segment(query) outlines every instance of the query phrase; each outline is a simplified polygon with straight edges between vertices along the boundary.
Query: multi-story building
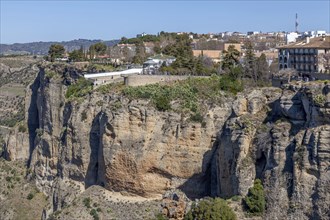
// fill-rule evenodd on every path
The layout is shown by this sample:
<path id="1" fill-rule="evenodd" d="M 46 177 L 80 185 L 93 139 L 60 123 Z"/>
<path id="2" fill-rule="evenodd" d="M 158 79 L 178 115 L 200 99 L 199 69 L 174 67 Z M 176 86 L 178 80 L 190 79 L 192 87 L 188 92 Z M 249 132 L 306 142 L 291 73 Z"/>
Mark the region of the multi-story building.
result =
<path id="1" fill-rule="evenodd" d="M 325 63 L 326 58 L 324 57 L 329 56 L 330 52 L 330 36 L 325 36 L 323 37 L 307 38 L 303 41 L 297 42 L 291 44 L 278 47 L 279 69 L 295 69 L 298 73 L 303 74 L 318 73 L 322 73 L 329 72 L 328 66 L 326 62 Z"/>

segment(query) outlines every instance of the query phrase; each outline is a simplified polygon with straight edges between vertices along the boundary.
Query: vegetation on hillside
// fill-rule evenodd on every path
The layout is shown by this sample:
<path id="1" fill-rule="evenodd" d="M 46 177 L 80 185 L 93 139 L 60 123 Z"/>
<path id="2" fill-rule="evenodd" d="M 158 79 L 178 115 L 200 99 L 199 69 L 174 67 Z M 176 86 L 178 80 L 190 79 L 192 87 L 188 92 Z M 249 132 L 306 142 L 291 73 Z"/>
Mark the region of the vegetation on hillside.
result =
<path id="1" fill-rule="evenodd" d="M 262 183 L 260 179 L 256 179 L 252 188 L 250 188 L 247 196 L 243 200 L 246 206 L 247 211 L 253 215 L 262 215 L 265 209 L 265 203 L 266 205 L 264 190 Z"/>
<path id="2" fill-rule="evenodd" d="M 73 51 L 69 53 L 69 60 L 75 62 L 85 61 L 86 59 L 84 51 L 82 45 L 79 50 L 73 50 Z"/>
<path id="3" fill-rule="evenodd" d="M 0 219 L 4 219 L 5 213 L 11 213 L 11 219 L 40 219 L 42 214 L 42 210 L 50 203 L 46 196 L 37 189 L 34 184 L 26 179 L 27 173 L 26 164 L 22 161 L 7 161 L 0 157 L 0 197 L 2 198 L 0 208 Z"/>
<path id="4" fill-rule="evenodd" d="M 143 36 L 134 38 L 127 39 L 129 38 L 123 37 L 121 39 L 120 44 L 138 44 L 142 42 L 156 42 L 160 40 L 160 37 L 155 35 L 147 35 Z"/>
<path id="5" fill-rule="evenodd" d="M 231 208 L 228 205 L 225 200 L 224 200 L 220 198 L 209 198 L 199 202 L 198 204 L 194 203 L 192 206 L 191 210 L 186 214 L 185 219 L 186 220 L 211 220 L 215 219 L 220 220 L 235 220 L 237 219 L 235 214 Z"/>
<path id="6" fill-rule="evenodd" d="M 221 96 L 221 91 L 227 91 L 235 94 L 243 89 L 242 82 L 237 80 L 233 80 L 227 76 L 222 77 L 214 75 L 209 78 L 189 78 L 186 80 L 173 83 L 174 84 L 166 85 L 154 84 L 150 85 L 135 87 L 128 87 L 123 90 L 123 93 L 132 99 L 140 98 L 145 99 L 151 99 L 152 103 L 155 105 L 158 110 L 165 111 L 171 109 L 171 101 L 178 101 L 180 104 L 180 108 L 182 111 L 189 110 L 193 112 L 197 113 L 201 111 L 199 104 L 198 104 L 200 100 L 209 100 L 215 102 L 220 101 L 218 100 Z"/>
<path id="7" fill-rule="evenodd" d="M 24 104 L 23 102 L 19 103 L 18 103 L 16 107 L 15 112 L 9 113 L 11 114 L 6 115 L 0 119 L 0 125 L 8 126 L 9 127 L 13 127 L 18 123 L 24 120 L 25 119 Z"/>
<path id="8" fill-rule="evenodd" d="M 93 86 L 92 82 L 89 81 L 82 77 L 75 82 L 75 83 L 68 86 L 66 94 L 66 98 L 69 99 L 79 98 L 83 97 L 91 92 L 93 88 Z"/>

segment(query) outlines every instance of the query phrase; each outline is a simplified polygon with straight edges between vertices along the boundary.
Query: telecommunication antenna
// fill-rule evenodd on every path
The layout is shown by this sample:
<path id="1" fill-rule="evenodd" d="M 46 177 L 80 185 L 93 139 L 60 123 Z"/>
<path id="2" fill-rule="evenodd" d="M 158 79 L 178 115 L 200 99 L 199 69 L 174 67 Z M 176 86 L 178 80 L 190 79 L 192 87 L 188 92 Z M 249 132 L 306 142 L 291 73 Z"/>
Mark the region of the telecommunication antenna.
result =
<path id="1" fill-rule="evenodd" d="M 298 15 L 296 12 L 295 23 L 295 32 L 298 33 Z"/>

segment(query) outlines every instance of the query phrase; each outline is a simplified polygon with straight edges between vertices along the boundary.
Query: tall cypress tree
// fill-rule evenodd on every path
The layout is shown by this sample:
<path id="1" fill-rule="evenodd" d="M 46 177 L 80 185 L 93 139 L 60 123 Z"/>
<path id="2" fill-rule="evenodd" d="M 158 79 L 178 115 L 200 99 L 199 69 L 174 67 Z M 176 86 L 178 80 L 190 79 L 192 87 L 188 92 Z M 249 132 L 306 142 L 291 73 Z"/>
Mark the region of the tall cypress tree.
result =
<path id="1" fill-rule="evenodd" d="M 257 76 L 256 59 L 252 43 L 253 42 L 249 42 L 246 44 L 246 48 L 244 60 L 244 75 L 245 77 L 253 79 L 254 82 L 257 82 L 258 78 Z"/>

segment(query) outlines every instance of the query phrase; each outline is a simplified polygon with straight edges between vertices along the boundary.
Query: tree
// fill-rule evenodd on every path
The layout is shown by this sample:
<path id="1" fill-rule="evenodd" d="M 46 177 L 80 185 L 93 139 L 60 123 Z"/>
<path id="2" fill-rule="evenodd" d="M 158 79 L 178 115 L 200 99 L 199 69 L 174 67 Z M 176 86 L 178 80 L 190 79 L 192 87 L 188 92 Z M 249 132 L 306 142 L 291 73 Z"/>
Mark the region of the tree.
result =
<path id="1" fill-rule="evenodd" d="M 154 48 L 153 49 L 155 54 L 160 54 L 161 53 L 161 49 L 160 44 L 159 42 L 156 42 Z"/>
<path id="2" fill-rule="evenodd" d="M 140 43 L 136 44 L 136 54 L 133 58 L 133 63 L 141 64 L 145 61 L 146 57 L 146 50 L 144 45 L 141 41 Z"/>
<path id="3" fill-rule="evenodd" d="M 83 47 L 81 46 L 82 47 L 78 50 L 73 50 L 73 51 L 69 53 L 69 57 L 70 61 L 72 61 L 77 62 L 82 61 L 84 60 L 84 56 Z"/>
<path id="4" fill-rule="evenodd" d="M 256 59 L 257 65 L 256 63 L 257 73 L 257 79 L 258 81 L 262 81 L 264 82 L 268 80 L 269 78 L 269 69 L 268 64 L 266 59 L 266 55 L 263 53 L 262 52 L 261 56 Z"/>
<path id="5" fill-rule="evenodd" d="M 249 41 L 246 45 L 246 50 L 244 60 L 244 69 L 245 77 L 250 78 L 254 80 L 254 82 L 257 82 L 258 79 L 257 75 L 256 66 L 256 60 L 252 43 L 250 42 Z"/>
<path id="6" fill-rule="evenodd" d="M 228 205 L 224 199 L 218 198 L 212 199 L 214 198 L 209 198 L 199 202 L 198 204 L 193 204 L 191 209 L 187 214 L 185 217 L 185 220 L 214 220 L 212 219 L 221 220 L 236 220 L 236 215 Z"/>
<path id="7" fill-rule="evenodd" d="M 249 189 L 248 195 L 244 198 L 244 202 L 247 208 L 247 211 L 255 215 L 260 215 L 264 212 L 266 203 L 265 201 L 265 197 L 264 190 L 262 183 L 260 179 L 256 179 L 252 188 Z"/>
<path id="8" fill-rule="evenodd" d="M 224 70 L 228 70 L 233 67 L 234 67 L 239 64 L 239 58 L 240 54 L 238 50 L 237 49 L 236 50 L 234 45 L 229 45 L 227 52 L 225 49 L 224 53 L 222 69 Z"/>
<path id="9" fill-rule="evenodd" d="M 95 44 L 90 46 L 90 49 L 89 47 L 91 57 L 94 57 L 95 54 L 98 58 L 99 55 L 104 55 L 106 51 L 107 47 L 104 43 L 100 42 L 99 42 Z"/>
<path id="10" fill-rule="evenodd" d="M 229 69 L 228 73 L 229 77 L 235 80 L 237 80 L 241 78 L 243 74 L 242 66 L 240 65 L 236 65 L 238 66 L 234 66 Z"/>
<path id="11" fill-rule="evenodd" d="M 174 69 L 184 69 L 186 73 L 187 72 L 188 72 L 192 73 L 194 69 L 196 60 L 193 55 L 192 49 L 190 45 L 191 44 L 191 40 L 187 34 L 182 34 L 184 35 L 177 35 L 175 38 L 175 42 L 172 44 L 167 45 L 163 50 L 164 54 L 176 57 L 176 61 L 171 65 Z"/>
<path id="12" fill-rule="evenodd" d="M 198 75 L 210 75 L 212 71 L 217 71 L 214 68 L 214 64 L 211 58 L 207 56 L 204 56 L 200 55 L 199 57 L 195 59 L 195 73 Z"/>
<path id="13" fill-rule="evenodd" d="M 131 62 L 132 58 L 130 50 L 126 45 L 121 51 L 123 58 L 124 56 L 124 61 L 127 62 Z"/>
<path id="14" fill-rule="evenodd" d="M 125 42 L 126 44 L 128 39 L 126 37 L 122 37 L 120 43 L 124 44 Z"/>
<path id="15" fill-rule="evenodd" d="M 53 62 L 54 62 L 56 58 L 60 58 L 64 56 L 65 50 L 64 46 L 59 44 L 52 44 L 49 49 L 48 54 L 50 57 L 50 61 Z"/>

